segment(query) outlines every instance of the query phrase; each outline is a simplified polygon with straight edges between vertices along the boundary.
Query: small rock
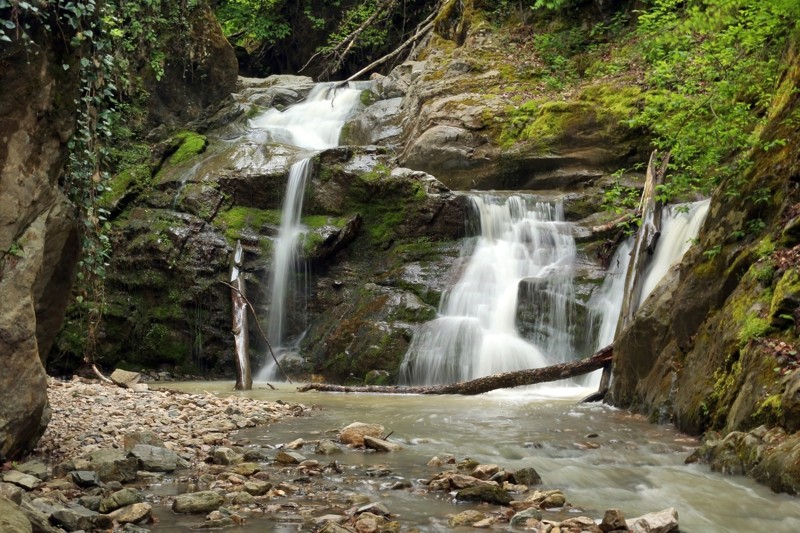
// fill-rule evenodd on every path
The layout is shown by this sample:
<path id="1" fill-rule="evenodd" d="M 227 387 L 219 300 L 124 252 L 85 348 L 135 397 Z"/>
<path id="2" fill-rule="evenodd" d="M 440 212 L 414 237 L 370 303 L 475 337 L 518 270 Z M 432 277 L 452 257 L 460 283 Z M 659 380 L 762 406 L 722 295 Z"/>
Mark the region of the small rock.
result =
<path id="1" fill-rule="evenodd" d="M 133 432 L 123 435 L 123 448 L 128 451 L 138 444 L 144 444 L 154 446 L 165 447 L 163 442 L 153 431 L 143 431 L 139 432 Z"/>
<path id="2" fill-rule="evenodd" d="M 138 460 L 138 464 L 139 468 L 146 471 L 165 472 L 172 472 L 177 468 L 178 458 L 177 453 L 162 447 L 144 444 L 137 444 L 129 451 L 129 456 L 134 457 Z"/>
<path id="3" fill-rule="evenodd" d="M 510 521 L 510 526 L 515 527 L 529 529 L 538 529 L 538 524 L 542 519 L 542 515 L 541 511 L 535 508 L 529 508 L 515 514 Z"/>
<path id="4" fill-rule="evenodd" d="M 325 455 L 329 455 L 342 453 L 342 449 L 334 442 L 328 439 L 321 439 L 318 443 L 315 449 L 315 453 Z"/>
<path id="5" fill-rule="evenodd" d="M 85 470 L 92 470 L 96 472 L 100 480 L 104 482 L 115 481 L 126 482 L 135 480 L 138 463 L 138 460 L 134 457 L 127 457 L 127 453 L 122 450 L 109 448 L 105 449 L 100 449 L 89 453 L 85 456 L 88 461 L 88 468 Z"/>
<path id="6" fill-rule="evenodd" d="M 21 472 L 38 478 L 43 481 L 47 481 L 49 477 L 48 474 L 48 469 L 46 465 L 40 461 L 36 460 L 31 460 L 18 465 L 14 468 Z"/>
<path id="7" fill-rule="evenodd" d="M 436 467 L 440 467 L 445 463 L 438 456 L 434 456 L 429 462 L 428 460 L 427 466 Z"/>
<path id="8" fill-rule="evenodd" d="M 377 424 L 367 424 L 359 422 L 355 422 L 342 429 L 339 434 L 339 441 L 345 444 L 355 446 L 364 446 L 364 436 L 367 435 L 374 437 L 380 438 L 385 429 L 384 426 Z"/>
<path id="9" fill-rule="evenodd" d="M 529 486 L 538 485 L 542 484 L 543 482 L 540 476 L 537 471 L 533 468 L 528 467 L 515 471 L 513 476 L 515 483 Z"/>
<path id="10" fill-rule="evenodd" d="M 152 508 L 150 504 L 146 503 L 134 503 L 134 504 L 117 509 L 108 515 L 116 522 L 123 524 L 136 524 L 148 521 L 152 514 Z"/>
<path id="11" fill-rule="evenodd" d="M 305 442 L 302 438 L 299 438 L 285 445 L 284 448 L 290 450 L 296 450 L 302 448 Z"/>
<path id="12" fill-rule="evenodd" d="M 14 533 L 32 533 L 33 529 L 31 523 L 24 513 L 15 503 L 4 497 L 0 496 L 0 530 L 5 532 Z"/>
<path id="13" fill-rule="evenodd" d="M 343 527 L 333 521 L 328 521 L 322 525 L 318 531 L 318 533 L 352 533 L 352 530 Z"/>
<path id="14" fill-rule="evenodd" d="M 378 451 L 383 452 L 392 452 L 402 450 L 401 446 L 395 443 L 390 442 L 386 440 L 374 437 L 367 435 L 363 436 L 363 440 L 365 447 Z"/>
<path id="15" fill-rule="evenodd" d="M 355 514 L 370 513 L 376 515 L 384 516 L 388 517 L 390 513 L 387 507 L 381 502 L 373 502 L 358 508 Z"/>
<path id="16" fill-rule="evenodd" d="M 213 491 L 200 491 L 202 492 L 189 493 L 178 495 L 175 499 L 172 506 L 172 510 L 177 513 L 206 513 L 218 509 L 224 502 L 224 498 L 219 494 Z"/>
<path id="17" fill-rule="evenodd" d="M 669 508 L 664 510 L 644 515 L 627 521 L 627 525 L 630 531 L 634 533 L 666 533 L 678 529 L 678 511 L 674 508 Z"/>
<path id="18" fill-rule="evenodd" d="M 4 497 L 18 505 L 22 502 L 22 496 L 24 493 L 23 489 L 13 484 L 2 482 L 0 482 L 0 497 Z"/>
<path id="19" fill-rule="evenodd" d="M 220 446 L 215 448 L 213 454 L 213 458 L 214 464 L 227 465 L 234 465 L 243 461 L 243 455 L 242 455 L 227 447 Z"/>
<path id="20" fill-rule="evenodd" d="M 472 476 L 479 479 L 483 480 L 487 480 L 496 474 L 500 470 L 498 465 L 494 464 L 487 464 L 483 465 L 479 465 L 474 468 L 470 474 Z"/>
<path id="21" fill-rule="evenodd" d="M 447 524 L 451 527 L 456 527 L 470 525 L 485 519 L 486 518 L 485 514 L 475 510 L 468 510 L 450 517 Z"/>
<path id="22" fill-rule="evenodd" d="M 248 462 L 235 465 L 232 471 L 239 475 L 249 477 L 260 471 L 261 467 L 256 463 Z"/>
<path id="23" fill-rule="evenodd" d="M 291 464 L 298 464 L 306 460 L 306 457 L 298 453 L 294 452 L 288 452 L 281 450 L 276 454 L 275 460 L 279 463 L 288 465 Z"/>
<path id="24" fill-rule="evenodd" d="M 484 485 L 465 488 L 460 490 L 456 494 L 456 500 L 461 501 L 476 501 L 492 503 L 500 505 L 508 505 L 512 500 L 507 491 L 495 485 L 491 486 Z"/>
<path id="25" fill-rule="evenodd" d="M 129 388 L 139 382 L 141 378 L 141 374 L 134 372 L 124 370 L 120 369 L 115 369 L 112 373 L 110 377 L 111 380 L 118 385 L 127 388 Z"/>
<path id="26" fill-rule="evenodd" d="M 2 481 L 16 485 L 28 491 L 30 491 L 39 486 L 42 482 L 39 478 L 16 470 L 11 470 L 3 474 Z"/>
<path id="27" fill-rule="evenodd" d="M 269 492 L 272 487 L 271 483 L 263 481 L 249 481 L 244 483 L 244 490 L 248 493 L 254 496 L 261 496 Z"/>
<path id="28" fill-rule="evenodd" d="M 628 530 L 623 512 L 617 509 L 610 509 L 605 511 L 603 519 L 599 526 L 602 531 L 606 533 L 608 532 L 615 531 Z"/>
<path id="29" fill-rule="evenodd" d="M 131 488 L 126 488 L 115 492 L 108 497 L 101 500 L 98 511 L 102 513 L 108 513 L 117 509 L 139 503 L 143 501 L 143 498 L 140 492 Z"/>
<path id="30" fill-rule="evenodd" d="M 571 518 L 564 520 L 559 526 L 562 532 L 597 533 L 602 533 L 602 531 L 592 519 L 588 517 L 580 516 L 579 517 Z"/>
<path id="31" fill-rule="evenodd" d="M 246 491 L 236 493 L 231 500 L 231 503 L 235 505 L 248 505 L 254 502 L 254 496 Z"/>

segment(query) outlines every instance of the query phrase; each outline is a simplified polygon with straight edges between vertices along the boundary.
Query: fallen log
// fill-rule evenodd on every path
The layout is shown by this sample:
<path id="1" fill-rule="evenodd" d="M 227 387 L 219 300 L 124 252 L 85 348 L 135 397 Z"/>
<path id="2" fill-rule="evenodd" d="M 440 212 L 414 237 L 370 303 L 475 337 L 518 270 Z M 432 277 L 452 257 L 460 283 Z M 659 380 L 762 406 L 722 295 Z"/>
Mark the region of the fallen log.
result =
<path id="1" fill-rule="evenodd" d="M 498 389 L 522 386 L 571 378 L 597 370 L 609 364 L 613 355 L 613 345 L 608 345 L 589 357 L 581 360 L 534 369 L 506 372 L 483 377 L 468 381 L 451 384 L 427 386 L 346 386 L 322 383 L 310 383 L 297 388 L 298 392 L 305 392 L 311 390 L 326 392 L 357 392 L 368 393 L 442 395 L 446 394 L 475 395 Z"/>

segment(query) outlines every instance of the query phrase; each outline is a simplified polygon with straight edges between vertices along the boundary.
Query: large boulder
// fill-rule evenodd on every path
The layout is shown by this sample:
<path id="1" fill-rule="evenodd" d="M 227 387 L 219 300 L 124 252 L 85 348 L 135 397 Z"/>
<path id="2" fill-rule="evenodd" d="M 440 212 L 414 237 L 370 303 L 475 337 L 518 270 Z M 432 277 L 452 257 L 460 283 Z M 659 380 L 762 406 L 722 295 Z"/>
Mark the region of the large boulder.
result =
<path id="1" fill-rule="evenodd" d="M 40 52 L 33 55 L 22 43 L 4 44 L 0 84 L 4 90 L 0 102 L 0 256 L 0 359 L 4 370 L 0 375 L 0 460 L 15 458 L 31 449 L 43 432 L 50 416 L 46 396 L 46 378 L 43 363 L 63 319 L 79 250 L 77 231 L 70 204 L 57 185 L 67 159 L 66 139 L 70 137 L 74 126 L 73 101 L 78 98 L 77 69 L 65 72 L 61 65 L 70 62 L 56 42 L 62 40 L 60 35 L 49 42 L 46 36 L 39 38 L 35 46 Z"/>

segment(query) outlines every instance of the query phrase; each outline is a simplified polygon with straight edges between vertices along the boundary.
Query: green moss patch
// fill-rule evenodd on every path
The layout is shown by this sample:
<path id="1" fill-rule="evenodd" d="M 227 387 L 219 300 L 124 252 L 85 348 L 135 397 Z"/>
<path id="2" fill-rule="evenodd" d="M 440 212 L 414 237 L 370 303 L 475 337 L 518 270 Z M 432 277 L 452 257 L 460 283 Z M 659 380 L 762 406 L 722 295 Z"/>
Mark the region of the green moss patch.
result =
<path id="1" fill-rule="evenodd" d="M 258 234 L 265 225 L 280 226 L 281 214 L 280 210 L 261 209 L 237 206 L 225 211 L 221 212 L 214 218 L 214 224 L 218 227 L 222 228 L 226 237 L 229 241 L 234 241 L 241 238 L 243 233 L 248 229 Z"/>
<path id="2" fill-rule="evenodd" d="M 167 162 L 172 165 L 177 165 L 182 163 L 205 151 L 208 144 L 206 136 L 193 132 L 188 131 L 179 133 L 172 137 L 172 142 L 178 146 L 169 158 Z"/>

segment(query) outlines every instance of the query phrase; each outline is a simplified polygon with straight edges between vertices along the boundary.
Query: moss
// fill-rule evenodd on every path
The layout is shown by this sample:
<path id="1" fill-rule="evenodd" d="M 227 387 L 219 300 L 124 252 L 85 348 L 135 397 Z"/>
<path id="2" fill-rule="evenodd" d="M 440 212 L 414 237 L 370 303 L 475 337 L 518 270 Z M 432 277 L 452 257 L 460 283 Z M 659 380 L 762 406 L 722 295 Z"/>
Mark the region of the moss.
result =
<path id="1" fill-rule="evenodd" d="M 770 322 L 768 320 L 754 316 L 748 316 L 739 330 L 738 337 L 740 347 L 745 346 L 751 339 L 764 337 L 771 328 Z"/>
<path id="2" fill-rule="evenodd" d="M 172 165 L 177 165 L 182 163 L 205 151 L 208 143 L 207 138 L 203 135 L 194 132 L 187 131 L 176 134 L 171 141 L 177 144 L 177 148 L 169 158 L 168 163 Z"/>
<path id="3" fill-rule="evenodd" d="M 325 215 L 307 215 L 302 217 L 301 221 L 303 225 L 312 230 L 321 228 L 327 226 L 333 226 L 337 228 L 343 228 L 347 221 L 347 217 L 332 217 Z"/>
<path id="4" fill-rule="evenodd" d="M 770 315 L 772 319 L 772 324 L 778 327 L 785 327 L 795 324 L 794 316 L 800 303 L 800 274 L 794 269 L 790 267 L 783 275 L 775 287 L 773 296 L 770 305 Z"/>
<path id="5" fill-rule="evenodd" d="M 773 394 L 764 399 L 758 406 L 757 410 L 751 416 L 756 424 L 769 424 L 771 425 L 778 424 L 783 417 L 784 413 L 780 394 Z"/>
<path id="6" fill-rule="evenodd" d="M 257 233 L 266 225 L 280 226 L 281 214 L 280 210 L 261 209 L 237 206 L 226 211 L 220 212 L 215 218 L 213 222 L 216 226 L 224 229 L 225 236 L 230 241 L 234 241 L 240 238 L 245 229 L 249 228 Z"/>
<path id="7" fill-rule="evenodd" d="M 302 244 L 303 254 L 307 257 L 313 255 L 318 246 L 322 245 L 323 239 L 321 234 L 317 232 L 309 232 L 304 235 Z"/>
<path id="8" fill-rule="evenodd" d="M 765 258 L 770 255 L 775 251 L 775 244 L 769 236 L 761 240 L 754 248 L 754 252 L 759 259 Z"/>

